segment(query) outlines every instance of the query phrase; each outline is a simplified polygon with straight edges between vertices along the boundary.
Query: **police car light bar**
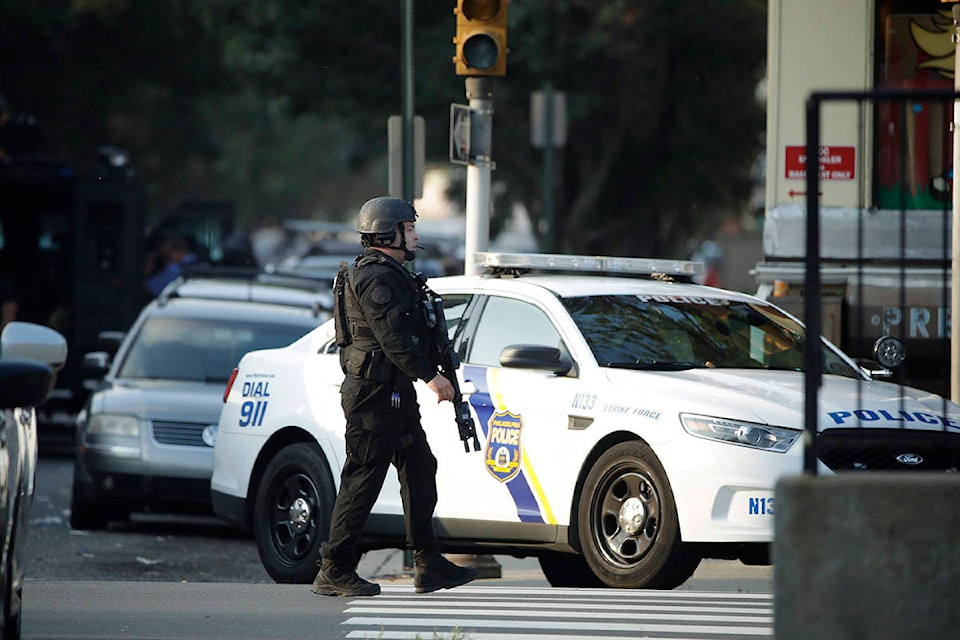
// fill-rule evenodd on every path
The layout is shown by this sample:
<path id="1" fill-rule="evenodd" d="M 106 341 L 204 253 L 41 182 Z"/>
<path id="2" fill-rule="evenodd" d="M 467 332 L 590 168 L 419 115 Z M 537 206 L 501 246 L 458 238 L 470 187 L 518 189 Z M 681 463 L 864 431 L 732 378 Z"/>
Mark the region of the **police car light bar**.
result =
<path id="1" fill-rule="evenodd" d="M 478 252 L 474 254 L 475 266 L 493 270 L 539 270 L 595 272 L 647 275 L 661 274 L 669 276 L 695 277 L 704 273 L 704 264 L 700 262 L 660 259 L 615 257 L 607 256 L 586 256 L 554 254 Z"/>

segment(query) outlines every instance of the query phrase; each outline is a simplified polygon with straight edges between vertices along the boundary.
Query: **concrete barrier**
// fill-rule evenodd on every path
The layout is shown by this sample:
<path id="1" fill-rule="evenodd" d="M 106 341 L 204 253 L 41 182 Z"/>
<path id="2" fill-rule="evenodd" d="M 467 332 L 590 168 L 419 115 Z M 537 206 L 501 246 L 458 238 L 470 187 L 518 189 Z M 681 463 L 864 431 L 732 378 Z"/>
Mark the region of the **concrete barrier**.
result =
<path id="1" fill-rule="evenodd" d="M 960 638 L 960 474 L 854 472 L 835 476 L 799 476 L 781 479 L 775 489 L 774 587 L 775 591 L 775 637 L 779 640 L 884 640 L 888 639 L 943 640 Z"/>

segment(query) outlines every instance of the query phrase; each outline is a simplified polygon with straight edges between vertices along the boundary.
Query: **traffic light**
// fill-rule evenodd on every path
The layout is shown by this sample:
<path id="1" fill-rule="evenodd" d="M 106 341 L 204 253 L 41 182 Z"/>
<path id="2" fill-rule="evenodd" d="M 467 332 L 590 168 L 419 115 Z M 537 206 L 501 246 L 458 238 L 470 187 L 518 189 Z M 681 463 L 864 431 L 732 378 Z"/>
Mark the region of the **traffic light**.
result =
<path id="1" fill-rule="evenodd" d="M 455 62 L 457 75 L 474 76 L 504 76 L 506 71 L 507 39 L 507 0 L 458 0 L 455 12 L 457 16 L 457 32 L 454 41 L 456 48 Z"/>

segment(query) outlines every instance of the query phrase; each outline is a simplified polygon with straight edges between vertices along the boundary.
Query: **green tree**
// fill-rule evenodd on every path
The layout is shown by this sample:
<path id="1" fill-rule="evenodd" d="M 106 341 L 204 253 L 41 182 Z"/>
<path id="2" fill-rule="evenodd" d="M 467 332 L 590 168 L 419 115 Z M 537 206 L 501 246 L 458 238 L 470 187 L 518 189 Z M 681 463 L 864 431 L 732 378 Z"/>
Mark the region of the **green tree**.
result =
<path id="1" fill-rule="evenodd" d="M 545 81 L 568 93 L 569 126 L 567 146 L 559 155 L 556 238 L 560 251 L 625 255 L 682 255 L 685 240 L 693 234 L 709 234 L 723 216 L 739 209 L 749 190 L 749 165 L 759 151 L 764 114 L 755 97 L 765 58 L 766 2 L 760 1 L 707 0 L 694 6 L 659 0 L 621 0 L 599 3 L 586 0 L 562 0 L 512 6 L 511 33 L 516 35 L 509 64 L 508 113 L 498 103 L 495 135 L 501 141 L 505 118 L 521 122 L 525 93 Z M 539 152 L 509 153 L 493 153 L 505 174 L 526 176 L 510 180 L 512 197 L 521 194 L 536 223 L 539 217 Z M 521 140 L 521 130 L 506 136 L 511 140 Z"/>
<path id="2" fill-rule="evenodd" d="M 268 215 L 343 218 L 372 193 L 385 191 L 386 118 L 402 109 L 401 2 L 299 0 L 8 0 L 0 6 L 0 89 L 14 105 L 39 117 L 48 141 L 48 153 L 81 161 L 94 157 L 98 145 L 111 144 L 129 149 L 146 183 L 155 215 L 188 198 L 232 198 L 246 220 Z M 508 76 L 495 80 L 494 148 L 496 193 L 492 228 L 495 232 L 518 201 L 538 224 L 541 213 L 541 153 L 529 146 L 529 94 L 548 82 L 569 95 L 568 145 L 557 154 L 556 234 L 558 250 L 585 253 L 677 256 L 690 234 L 705 235 L 747 197 L 749 164 L 759 150 L 764 112 L 753 96 L 764 66 L 765 0 L 705 0 L 693 7 L 660 0 L 518 0 L 510 4 Z M 450 102 L 465 102 L 463 81 L 453 69 L 454 0 L 415 1 L 415 92 L 417 112 L 427 119 L 427 161 L 446 166 Z"/>

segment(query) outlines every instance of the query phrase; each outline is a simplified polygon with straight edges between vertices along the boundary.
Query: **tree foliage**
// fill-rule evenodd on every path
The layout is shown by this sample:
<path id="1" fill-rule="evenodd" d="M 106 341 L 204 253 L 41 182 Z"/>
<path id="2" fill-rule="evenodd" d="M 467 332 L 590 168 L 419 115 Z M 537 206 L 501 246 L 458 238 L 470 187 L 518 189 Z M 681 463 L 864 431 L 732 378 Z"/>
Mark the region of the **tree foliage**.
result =
<path id="1" fill-rule="evenodd" d="M 415 29 L 413 84 L 417 112 L 427 120 L 427 162 L 461 172 L 447 163 L 450 102 L 465 103 L 464 85 L 452 66 L 455 0 L 378 1 L 287 0 L 6 0 L 0 7 L 0 90 L 14 106 L 38 116 L 48 143 L 46 153 L 85 161 L 102 144 L 130 149 L 157 213 L 187 198 L 231 198 L 250 221 L 268 215 L 342 217 L 369 196 L 385 190 L 386 117 L 401 112 L 403 103 L 402 10 L 413 5 Z M 495 231 L 517 202 L 525 206 L 536 224 L 542 213 L 542 152 L 529 145 L 529 93 L 548 84 L 568 94 L 568 144 L 556 153 L 555 194 L 556 250 L 623 255 L 678 255 L 690 234 L 708 234 L 721 217 L 739 210 L 748 193 L 748 169 L 760 146 L 764 107 L 753 97 L 764 67 L 766 6 L 765 0 L 705 0 L 693 7 L 660 0 L 516 0 L 510 4 L 508 74 L 494 84 Z"/>

